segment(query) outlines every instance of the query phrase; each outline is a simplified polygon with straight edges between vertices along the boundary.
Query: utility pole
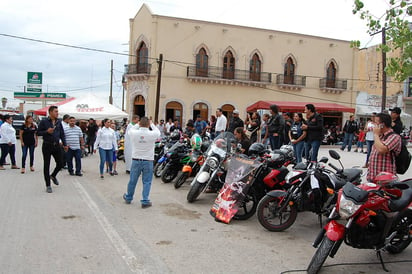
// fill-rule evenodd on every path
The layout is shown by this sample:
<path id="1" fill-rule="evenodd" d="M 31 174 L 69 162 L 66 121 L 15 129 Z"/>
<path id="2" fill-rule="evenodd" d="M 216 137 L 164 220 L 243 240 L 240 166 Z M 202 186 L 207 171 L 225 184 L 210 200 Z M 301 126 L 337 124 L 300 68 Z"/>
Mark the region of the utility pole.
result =
<path id="1" fill-rule="evenodd" d="M 381 110 L 382 112 L 385 110 L 386 106 L 387 84 L 387 80 L 385 68 L 386 68 L 386 52 L 383 48 L 382 53 L 382 101 Z M 384 48 L 386 45 L 386 30 L 384 26 L 382 29 L 382 44 Z"/>
<path id="2" fill-rule="evenodd" d="M 160 98 L 161 77 L 162 67 L 163 56 L 161 53 L 159 56 L 158 62 L 157 60 L 158 66 L 158 71 L 157 86 L 156 97 L 155 114 L 155 121 L 158 121 L 159 106 Z"/>
<path id="3" fill-rule="evenodd" d="M 125 77 L 123 74 L 122 79 L 122 111 L 124 111 L 124 95 L 126 80 L 125 81 Z"/>
<path id="4" fill-rule="evenodd" d="M 111 60 L 111 72 L 110 87 L 109 103 L 109 104 L 113 104 L 112 90 L 113 80 L 113 60 Z"/>

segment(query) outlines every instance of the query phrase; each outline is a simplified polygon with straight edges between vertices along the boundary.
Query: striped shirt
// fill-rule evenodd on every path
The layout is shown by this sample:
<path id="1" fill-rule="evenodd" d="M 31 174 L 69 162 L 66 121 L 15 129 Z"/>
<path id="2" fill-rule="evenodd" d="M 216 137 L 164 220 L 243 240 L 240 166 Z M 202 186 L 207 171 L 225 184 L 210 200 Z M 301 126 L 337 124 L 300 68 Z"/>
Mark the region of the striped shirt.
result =
<path id="1" fill-rule="evenodd" d="M 65 127 L 64 126 L 64 130 L 67 144 L 71 150 L 76 150 L 80 149 L 80 138 L 84 137 L 83 136 L 83 134 L 80 128 L 81 127 L 79 127 L 75 125 L 74 127 L 69 127 L 71 126 Z"/>

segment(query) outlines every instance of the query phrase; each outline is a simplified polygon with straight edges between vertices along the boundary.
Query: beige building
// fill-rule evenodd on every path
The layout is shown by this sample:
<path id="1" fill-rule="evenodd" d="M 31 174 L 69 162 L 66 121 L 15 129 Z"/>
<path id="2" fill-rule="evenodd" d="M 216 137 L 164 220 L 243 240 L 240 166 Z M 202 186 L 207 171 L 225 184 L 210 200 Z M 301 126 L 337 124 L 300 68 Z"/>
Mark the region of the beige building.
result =
<path id="1" fill-rule="evenodd" d="M 356 92 L 354 86 L 356 49 L 349 47 L 351 42 L 321 37 L 234 25 L 171 17 L 153 14 L 144 3 L 134 18 L 130 19 L 129 61 L 126 67 L 127 113 L 156 117 L 160 119 L 177 118 L 183 123 L 199 114 L 205 119 L 215 114 L 216 108 L 222 108 L 225 114 L 230 117 L 233 110 L 238 108 L 241 118 L 245 118 L 247 107 L 258 101 L 284 102 L 281 111 L 303 111 L 302 102 L 307 103 L 322 104 L 321 110 L 327 123 L 335 122 L 339 124 L 355 110 Z M 157 98 L 159 55 L 163 56 L 160 91 Z M 155 114 L 158 100 L 158 116 Z"/>

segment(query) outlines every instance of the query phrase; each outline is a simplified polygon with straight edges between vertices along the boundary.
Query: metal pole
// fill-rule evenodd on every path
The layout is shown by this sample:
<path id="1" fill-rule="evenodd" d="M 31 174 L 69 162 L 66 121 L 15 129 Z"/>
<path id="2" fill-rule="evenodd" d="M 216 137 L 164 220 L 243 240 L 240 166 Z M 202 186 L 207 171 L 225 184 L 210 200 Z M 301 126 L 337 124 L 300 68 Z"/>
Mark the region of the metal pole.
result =
<path id="1" fill-rule="evenodd" d="M 155 120 L 153 121 L 158 121 L 159 108 L 160 96 L 161 78 L 162 67 L 163 55 L 161 54 L 159 55 L 158 66 L 158 71 L 157 86 L 156 97 L 155 114 Z"/>
<path id="2" fill-rule="evenodd" d="M 110 87 L 109 103 L 109 104 L 113 104 L 112 90 L 113 80 L 113 60 L 111 60 L 111 72 Z"/>
<path id="3" fill-rule="evenodd" d="M 387 85 L 387 80 L 385 68 L 386 68 L 386 52 L 383 48 L 382 53 L 382 102 L 381 109 L 382 113 L 385 109 L 386 107 L 386 102 L 387 88 L 386 83 Z M 382 44 L 384 48 L 386 44 L 386 33 L 385 26 L 382 30 Z"/>

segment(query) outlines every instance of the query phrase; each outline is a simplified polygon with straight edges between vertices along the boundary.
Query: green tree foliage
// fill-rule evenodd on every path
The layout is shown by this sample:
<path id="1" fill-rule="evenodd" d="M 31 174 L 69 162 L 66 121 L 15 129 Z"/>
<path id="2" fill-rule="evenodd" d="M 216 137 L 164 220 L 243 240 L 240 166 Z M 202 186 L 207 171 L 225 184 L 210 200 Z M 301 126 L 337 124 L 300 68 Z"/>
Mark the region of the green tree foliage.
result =
<path id="1" fill-rule="evenodd" d="M 394 76 L 397 81 L 402 81 L 412 75 L 412 34 L 411 30 L 412 26 L 409 21 L 412 14 L 412 4 L 410 0 L 389 0 L 387 9 L 384 13 L 378 17 L 370 13 L 364 5 L 363 1 L 359 0 L 354 0 L 353 14 L 359 14 L 361 19 L 367 21 L 368 33 L 371 35 L 380 31 L 385 27 L 387 46 L 380 45 L 379 49 L 388 52 L 400 51 L 396 56 L 387 59 L 387 64 L 386 71 L 388 75 Z M 352 45 L 354 47 L 359 47 L 361 42 L 353 40 Z"/>

